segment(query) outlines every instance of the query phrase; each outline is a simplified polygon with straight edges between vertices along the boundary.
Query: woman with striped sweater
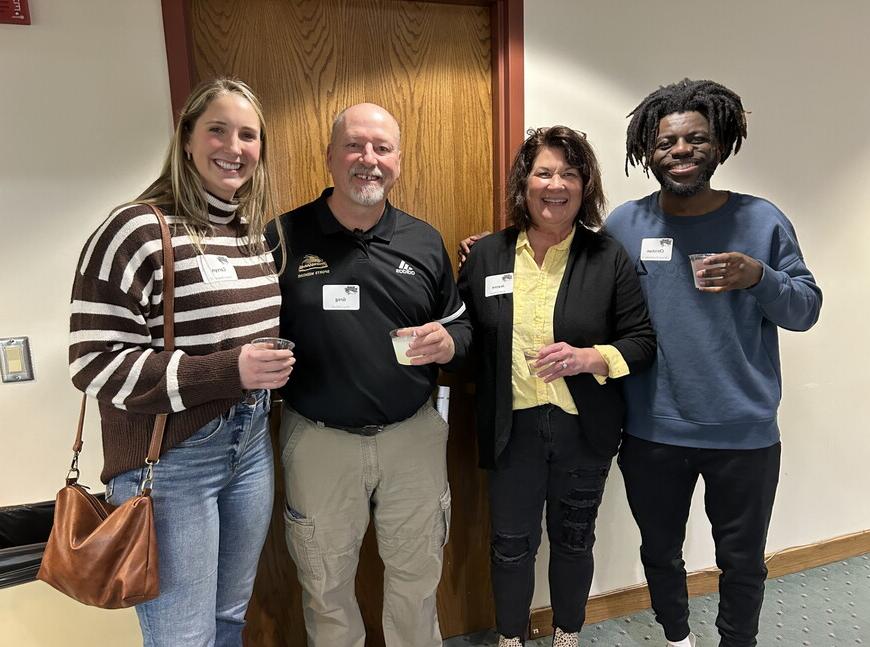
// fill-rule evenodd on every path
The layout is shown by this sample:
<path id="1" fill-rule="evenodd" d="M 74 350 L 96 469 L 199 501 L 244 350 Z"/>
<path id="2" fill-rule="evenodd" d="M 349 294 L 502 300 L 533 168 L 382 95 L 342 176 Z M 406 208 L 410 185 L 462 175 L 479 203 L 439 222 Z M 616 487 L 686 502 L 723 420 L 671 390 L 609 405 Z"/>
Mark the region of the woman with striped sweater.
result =
<path id="1" fill-rule="evenodd" d="M 72 297 L 70 367 L 73 384 L 99 401 L 104 453 L 103 479 L 108 502 L 117 505 L 136 494 L 143 477 L 143 467 L 155 414 L 169 413 L 160 461 L 154 468 L 153 495 L 159 549 L 160 597 L 136 606 L 145 646 L 241 645 L 242 627 L 272 509 L 273 465 L 268 426 L 269 390 L 284 385 L 293 367 L 292 352 L 252 346 L 253 338 L 277 335 L 280 298 L 273 259 L 263 240 L 268 196 L 265 126 L 259 102 L 245 83 L 220 78 L 196 88 L 184 106 L 160 176 L 132 203 L 116 209 L 86 242 L 76 271 Z M 163 274 L 160 227 L 148 204 L 162 208 L 170 227 L 175 258 L 175 351 L 163 350 Z"/>

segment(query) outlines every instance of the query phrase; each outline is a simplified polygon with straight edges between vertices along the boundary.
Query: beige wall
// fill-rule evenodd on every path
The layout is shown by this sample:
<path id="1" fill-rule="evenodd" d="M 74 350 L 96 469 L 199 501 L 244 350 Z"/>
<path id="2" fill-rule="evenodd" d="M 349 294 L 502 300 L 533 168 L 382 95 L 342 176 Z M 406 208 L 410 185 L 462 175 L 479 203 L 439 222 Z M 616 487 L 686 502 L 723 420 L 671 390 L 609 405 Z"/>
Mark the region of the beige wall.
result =
<path id="1" fill-rule="evenodd" d="M 870 282 L 857 262 L 870 238 L 870 145 L 870 132 L 863 124 L 870 112 L 870 90 L 862 71 L 870 57 L 866 28 L 870 21 L 870 5 L 859 0 L 804 4 L 783 0 L 712 2 L 592 2 L 584 0 L 527 0 L 525 4 L 525 119 L 527 127 L 563 123 L 586 132 L 599 154 L 611 208 L 656 190 L 656 183 L 635 170 L 629 180 L 623 174 L 626 116 L 655 87 L 686 77 L 715 79 L 739 92 L 749 112 L 749 137 L 744 149 L 717 172 L 713 186 L 764 196 L 778 205 L 794 223 L 806 258 L 825 294 L 821 320 L 810 333 L 781 333 L 784 391 L 780 420 L 784 443 L 781 479 L 768 545 L 772 551 L 870 528 L 870 510 L 864 501 L 870 488 L 870 439 L 863 425 L 870 385 L 866 364 L 870 347 L 864 324 L 870 313 Z M 643 580 L 637 556 L 638 534 L 629 514 L 618 469 L 613 469 L 600 515 L 594 591 L 607 591 Z M 689 523 L 686 559 L 689 570 L 712 566 L 715 560 L 699 489 Z M 535 606 L 547 606 L 546 549 L 539 560 Z"/>
<path id="2" fill-rule="evenodd" d="M 62 482 L 69 459 L 79 398 L 70 383 L 67 370 L 68 302 L 74 267 L 85 238 L 106 216 L 111 207 L 135 196 L 158 172 L 172 127 L 163 33 L 159 0 L 43 0 L 31 2 L 32 26 L 0 25 L 0 113 L 4 140 L 0 157 L 0 278 L 0 337 L 26 335 L 31 339 L 36 380 L 27 384 L 0 384 L 0 437 L 5 445 L 0 455 L 0 506 L 52 498 Z M 82 608 L 39 582 L 0 591 L 0 624 L 3 644 L 30 647 L 142 644 L 133 610 L 110 612 Z M 102 458 L 94 414 L 85 433 L 84 481 L 97 487 Z"/>

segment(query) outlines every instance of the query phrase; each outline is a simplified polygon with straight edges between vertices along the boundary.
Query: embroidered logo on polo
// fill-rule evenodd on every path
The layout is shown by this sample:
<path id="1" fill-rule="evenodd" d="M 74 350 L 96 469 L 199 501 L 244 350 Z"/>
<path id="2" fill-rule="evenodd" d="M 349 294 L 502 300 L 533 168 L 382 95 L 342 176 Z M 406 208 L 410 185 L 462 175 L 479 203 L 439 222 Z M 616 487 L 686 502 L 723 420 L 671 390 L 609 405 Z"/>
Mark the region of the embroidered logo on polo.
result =
<path id="1" fill-rule="evenodd" d="M 303 258 L 298 268 L 298 278 L 303 278 L 315 275 L 329 274 L 330 272 L 328 265 L 323 259 L 316 255 L 310 254 L 306 254 Z"/>
<path id="2" fill-rule="evenodd" d="M 398 266 L 395 271 L 396 273 L 414 276 L 416 273 L 412 267 L 407 263 L 403 260 L 401 260 Z"/>

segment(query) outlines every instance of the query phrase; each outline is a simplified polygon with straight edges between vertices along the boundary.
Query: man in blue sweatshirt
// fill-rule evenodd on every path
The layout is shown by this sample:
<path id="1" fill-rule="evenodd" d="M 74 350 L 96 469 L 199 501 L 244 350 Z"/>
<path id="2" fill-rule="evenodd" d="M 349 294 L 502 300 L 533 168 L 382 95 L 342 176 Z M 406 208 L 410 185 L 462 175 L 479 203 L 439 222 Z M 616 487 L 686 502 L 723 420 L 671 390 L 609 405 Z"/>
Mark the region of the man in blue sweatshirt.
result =
<path id="1" fill-rule="evenodd" d="M 670 645 L 693 647 L 696 639 L 690 630 L 687 588 L 682 551 L 691 499 L 699 475 L 705 481 L 705 508 L 712 527 L 717 565 L 721 569 L 718 626 L 722 647 L 755 646 L 766 573 L 764 551 L 780 466 L 780 440 L 776 414 L 782 391 L 777 327 L 798 331 L 808 330 L 817 320 L 823 297 L 803 259 L 792 224 L 772 203 L 760 198 L 711 188 L 710 180 L 717 166 L 739 150 L 746 133 L 746 120 L 740 96 L 716 82 L 686 80 L 653 91 L 629 116 L 626 168 L 637 165 L 660 181 L 660 191 L 618 207 L 606 220 L 606 229 L 624 245 L 636 264 L 658 339 L 657 361 L 650 370 L 626 377 L 627 420 L 619 460 L 631 509 L 642 535 L 641 556 L 656 617 Z M 693 270 L 688 255 L 711 253 Z"/>

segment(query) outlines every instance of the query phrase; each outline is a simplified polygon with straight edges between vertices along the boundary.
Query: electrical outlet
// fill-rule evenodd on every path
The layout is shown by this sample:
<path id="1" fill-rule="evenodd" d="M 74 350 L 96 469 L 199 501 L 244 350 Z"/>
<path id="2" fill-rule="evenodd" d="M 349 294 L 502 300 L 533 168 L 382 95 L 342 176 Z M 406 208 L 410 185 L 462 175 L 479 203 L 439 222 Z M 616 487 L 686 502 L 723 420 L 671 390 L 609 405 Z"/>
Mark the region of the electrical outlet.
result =
<path id="1" fill-rule="evenodd" d="M 24 337 L 0 338 L 0 372 L 3 382 L 17 382 L 33 380 L 34 378 L 28 337 Z"/>

